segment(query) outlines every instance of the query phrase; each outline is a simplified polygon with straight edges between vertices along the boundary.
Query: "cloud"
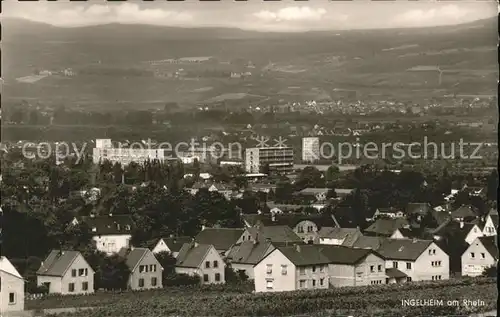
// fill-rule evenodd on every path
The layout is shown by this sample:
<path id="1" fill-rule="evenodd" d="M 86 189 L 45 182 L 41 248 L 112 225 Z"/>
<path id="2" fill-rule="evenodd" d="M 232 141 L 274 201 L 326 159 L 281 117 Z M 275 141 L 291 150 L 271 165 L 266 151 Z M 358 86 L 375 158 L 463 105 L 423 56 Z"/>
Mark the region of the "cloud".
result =
<path id="1" fill-rule="evenodd" d="M 289 7 L 274 11 L 260 11 L 253 14 L 253 16 L 265 22 L 279 22 L 286 21 L 284 22 L 299 21 L 319 21 L 326 14 L 326 10 L 322 8 L 317 9 L 313 9 L 309 7 Z"/>
<path id="2" fill-rule="evenodd" d="M 94 4 L 86 7 L 81 5 L 67 8 L 60 10 L 51 10 L 46 6 L 34 6 L 18 12 L 15 16 L 41 22 L 46 22 L 60 26 L 73 26 L 108 23 L 139 24 L 180 25 L 193 20 L 192 14 L 186 12 L 166 10 L 159 8 L 141 8 L 138 4 L 130 3 L 121 3 L 116 5 L 102 4 Z"/>
<path id="3" fill-rule="evenodd" d="M 398 15 L 393 19 L 394 24 L 399 24 L 413 26 L 424 26 L 428 25 L 456 23 L 461 21 L 469 15 L 468 11 L 455 5 L 448 5 L 438 8 L 434 8 L 426 10 L 411 10 Z"/>

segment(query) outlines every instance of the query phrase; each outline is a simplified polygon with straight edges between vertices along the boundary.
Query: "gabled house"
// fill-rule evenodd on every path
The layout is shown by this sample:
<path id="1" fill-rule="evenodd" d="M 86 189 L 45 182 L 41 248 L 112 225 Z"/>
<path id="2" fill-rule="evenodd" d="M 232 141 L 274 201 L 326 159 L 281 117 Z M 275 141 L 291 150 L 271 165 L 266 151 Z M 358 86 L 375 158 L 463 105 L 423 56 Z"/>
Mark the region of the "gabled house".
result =
<path id="1" fill-rule="evenodd" d="M 189 190 L 189 191 L 192 195 L 196 195 L 200 189 L 204 188 L 208 190 L 210 192 L 218 192 L 222 194 L 226 199 L 230 199 L 233 193 L 233 190 L 229 187 L 221 183 L 211 182 L 196 182 Z"/>
<path id="2" fill-rule="evenodd" d="M 243 215 L 243 221 L 247 227 L 259 226 L 263 227 L 281 225 L 289 226 L 305 243 L 313 243 L 317 238 L 317 232 L 324 226 L 331 227 L 336 226 L 334 219 L 330 215 L 324 214 L 309 214 L 311 215 L 300 213 L 285 213 L 281 214 L 275 214 Z"/>
<path id="3" fill-rule="evenodd" d="M 358 249 L 334 245 L 317 245 L 323 255 L 327 257 L 329 261 L 328 267 L 330 287 L 373 285 L 386 283 L 385 260 L 381 255 L 374 251 L 369 249 Z"/>
<path id="4" fill-rule="evenodd" d="M 389 237 L 393 235 L 397 229 L 404 228 L 409 228 L 409 224 L 407 220 L 403 218 L 385 219 L 379 218 L 372 224 L 364 230 L 364 235 L 375 236 L 380 236 Z"/>
<path id="5" fill-rule="evenodd" d="M 77 251 L 57 250 L 52 250 L 42 263 L 37 273 L 37 285 L 44 286 L 48 288 L 49 293 L 62 294 L 86 294 L 94 292 L 94 271 L 84 258 L 81 253 Z"/>
<path id="6" fill-rule="evenodd" d="M 407 276 L 407 281 L 438 280 L 444 280 L 449 279 L 450 272 L 449 257 L 436 243 L 430 240 L 404 239 L 386 239 L 377 251 L 385 258 L 386 269 L 397 269 Z M 388 276 L 390 279 L 392 276 Z"/>
<path id="7" fill-rule="evenodd" d="M 484 236 L 482 231 L 477 224 L 471 223 L 466 223 L 462 221 L 451 221 L 434 233 L 434 239 L 438 241 L 442 240 L 445 237 L 452 231 L 458 233 L 454 235 L 454 239 L 458 239 L 465 242 L 470 245 L 476 238 Z"/>
<path id="8" fill-rule="evenodd" d="M 200 283 L 203 284 L 220 284 L 225 283 L 225 264 L 223 259 L 219 253 L 213 245 L 201 244 L 194 242 L 184 244 L 178 254 L 175 269 L 176 273 L 181 274 L 187 274 L 192 276 L 196 275 L 201 278 Z"/>
<path id="9" fill-rule="evenodd" d="M 17 270 L 5 256 L 0 256 L 0 313 L 2 316 L 11 312 L 24 310 L 25 294 L 24 288 L 25 282 L 23 278 Z"/>
<path id="10" fill-rule="evenodd" d="M 230 263 L 231 267 L 235 272 L 242 271 L 250 278 L 248 279 L 254 279 L 254 267 L 262 258 L 275 249 L 275 247 L 272 242 L 260 241 L 253 240 L 253 241 L 246 240 L 233 246 L 228 253 L 226 260 Z"/>
<path id="11" fill-rule="evenodd" d="M 257 242 L 262 242 L 287 243 L 293 244 L 296 243 L 303 243 L 303 240 L 289 227 L 284 225 L 274 226 L 261 226 L 257 225 L 257 226 L 246 228 L 236 243 L 237 244 L 242 243 L 246 241 Z"/>
<path id="12" fill-rule="evenodd" d="M 321 253 L 317 245 L 298 245 L 294 246 L 283 246 L 277 247 L 261 259 L 254 267 L 254 283 L 256 292 L 269 292 L 292 291 L 300 289 L 327 289 L 329 286 L 329 280 L 328 265 L 330 261 L 326 256 Z"/>
<path id="13" fill-rule="evenodd" d="M 402 212 L 401 210 L 394 208 L 377 208 L 373 216 L 373 219 L 384 218 L 403 218 L 404 216 L 403 210 Z"/>
<path id="14" fill-rule="evenodd" d="M 356 189 L 346 188 L 335 188 L 335 190 L 334 190 L 336 194 L 338 199 L 342 199 L 353 193 L 355 190 Z"/>
<path id="15" fill-rule="evenodd" d="M 179 237 L 169 236 L 171 237 L 160 238 L 156 242 L 152 247 L 152 252 L 155 254 L 162 252 L 166 252 L 170 253 L 174 257 L 176 257 L 181 248 L 184 243 L 190 243 L 194 238 L 183 236 Z"/>
<path id="16" fill-rule="evenodd" d="M 98 251 L 104 252 L 109 255 L 117 253 L 123 248 L 130 248 L 130 241 L 132 237 L 132 232 L 134 225 L 132 218 L 128 215 L 114 215 L 110 214 L 106 216 L 97 216 L 83 217 L 79 219 L 74 219 L 72 224 L 77 224 L 84 221 L 89 227 L 93 236 L 92 239 L 94 242 Z"/>
<path id="17" fill-rule="evenodd" d="M 468 205 L 463 205 L 458 208 L 458 209 L 451 211 L 451 218 L 458 221 L 462 221 L 471 220 L 476 218 L 476 213 L 472 206 Z"/>
<path id="18" fill-rule="evenodd" d="M 389 238 L 384 237 L 368 236 L 360 235 L 356 240 L 352 241 L 344 241 L 343 246 L 362 249 L 371 249 L 377 251 L 381 246 L 384 241 L 388 239 Z"/>
<path id="19" fill-rule="evenodd" d="M 118 253 L 121 257 L 125 258 L 125 262 L 130 271 L 129 277 L 127 283 L 127 288 L 134 290 L 140 290 L 162 288 L 162 274 L 163 268 L 154 255 L 148 248 L 137 248 L 127 249 L 123 248 Z"/>
<path id="20" fill-rule="evenodd" d="M 498 228 L 498 213 L 497 209 L 491 209 L 489 213 L 486 216 L 483 223 L 482 224 L 482 231 L 484 236 L 496 236 L 497 232 L 496 228 Z"/>
<path id="21" fill-rule="evenodd" d="M 419 237 L 419 233 L 415 231 L 410 228 L 399 228 L 394 231 L 394 233 L 389 237 L 392 239 L 412 239 L 417 238 Z"/>
<path id="22" fill-rule="evenodd" d="M 321 244 L 333 245 L 337 245 L 350 244 L 357 240 L 362 235 L 361 231 L 357 228 L 348 228 L 326 227 L 322 227 L 319 231 L 317 240 L 314 242 Z"/>
<path id="23" fill-rule="evenodd" d="M 235 244 L 239 241 L 245 230 L 240 228 L 203 228 L 194 239 L 195 242 L 201 245 L 211 245 L 222 255 L 220 256 L 225 256 L 226 252 Z"/>
<path id="24" fill-rule="evenodd" d="M 493 266 L 497 267 L 499 255 L 497 237 L 493 236 L 494 237 L 480 237 L 473 241 L 471 244 L 463 254 L 461 258 L 462 264 L 461 266 L 462 270 L 462 276 L 480 276 L 486 268 Z"/>
<path id="25" fill-rule="evenodd" d="M 412 215 L 416 216 L 417 220 L 422 218 L 432 210 L 432 207 L 427 203 L 408 203 L 406 211 L 406 215 Z"/>

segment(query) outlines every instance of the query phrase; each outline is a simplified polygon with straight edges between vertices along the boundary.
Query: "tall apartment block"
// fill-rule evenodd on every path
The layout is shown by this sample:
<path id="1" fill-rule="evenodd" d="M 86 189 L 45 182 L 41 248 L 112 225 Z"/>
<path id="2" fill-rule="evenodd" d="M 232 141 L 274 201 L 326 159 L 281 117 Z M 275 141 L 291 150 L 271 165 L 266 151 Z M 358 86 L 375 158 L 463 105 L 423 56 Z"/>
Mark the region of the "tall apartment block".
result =
<path id="1" fill-rule="evenodd" d="M 294 157 L 294 152 L 292 147 L 264 147 L 262 148 L 247 148 L 245 152 L 245 168 L 247 173 L 259 173 L 282 174 L 286 174 L 293 171 Z"/>
<path id="2" fill-rule="evenodd" d="M 317 137 L 306 137 L 302 139 L 302 161 L 305 162 L 313 162 L 319 160 L 320 156 L 320 149 L 319 138 Z"/>

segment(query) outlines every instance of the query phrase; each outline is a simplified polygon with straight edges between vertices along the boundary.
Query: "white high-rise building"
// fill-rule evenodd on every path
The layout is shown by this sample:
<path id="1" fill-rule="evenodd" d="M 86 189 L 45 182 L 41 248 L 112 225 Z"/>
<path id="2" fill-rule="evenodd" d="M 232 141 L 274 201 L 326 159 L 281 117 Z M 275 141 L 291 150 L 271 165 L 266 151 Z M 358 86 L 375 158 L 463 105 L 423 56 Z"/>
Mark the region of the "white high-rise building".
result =
<path id="1" fill-rule="evenodd" d="M 96 146 L 93 150 L 93 162 L 96 164 L 106 160 L 112 163 L 119 163 L 122 165 L 127 165 L 133 162 L 138 164 L 142 164 L 146 161 L 151 160 L 160 160 L 162 161 L 168 158 L 165 154 L 165 149 L 157 148 L 150 148 L 147 144 L 142 144 L 138 147 L 123 147 L 114 148 L 111 139 L 96 139 Z"/>
<path id="2" fill-rule="evenodd" d="M 289 147 L 265 147 L 261 148 L 247 148 L 245 152 L 245 169 L 247 173 L 260 173 L 283 174 L 289 173 L 293 171 L 294 155 L 293 148 Z"/>
<path id="3" fill-rule="evenodd" d="M 317 137 L 306 137 L 302 139 L 302 161 L 307 162 L 314 162 L 320 159 L 320 149 L 319 138 Z"/>

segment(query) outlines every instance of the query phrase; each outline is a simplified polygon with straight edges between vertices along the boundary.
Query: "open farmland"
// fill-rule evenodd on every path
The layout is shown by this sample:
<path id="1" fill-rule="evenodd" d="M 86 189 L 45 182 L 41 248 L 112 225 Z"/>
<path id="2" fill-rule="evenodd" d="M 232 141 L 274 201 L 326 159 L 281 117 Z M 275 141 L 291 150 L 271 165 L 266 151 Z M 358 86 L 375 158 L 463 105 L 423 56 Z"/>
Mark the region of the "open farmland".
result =
<path id="1" fill-rule="evenodd" d="M 319 291 L 305 291 L 278 293 L 255 294 L 238 292 L 230 288 L 225 291 L 223 287 L 201 288 L 176 288 L 154 291 L 123 293 L 105 293 L 78 297 L 66 296 L 63 301 L 60 297 L 49 297 L 45 299 L 30 301 L 27 305 L 33 309 L 65 307 L 97 307 L 92 310 L 84 310 L 73 313 L 64 313 L 59 316 L 146 316 L 288 316 L 306 313 L 313 316 L 351 315 L 374 316 L 410 315 L 429 316 L 460 315 L 490 311 L 496 308 L 497 291 L 496 280 L 489 278 L 453 280 L 434 282 L 423 282 L 414 284 L 349 287 Z M 425 299 L 443 300 L 443 305 L 429 306 L 402 306 L 402 300 Z M 474 307 L 462 304 L 464 299 L 480 300 L 485 304 Z M 459 305 L 448 305 L 446 301 L 459 301 Z"/>

